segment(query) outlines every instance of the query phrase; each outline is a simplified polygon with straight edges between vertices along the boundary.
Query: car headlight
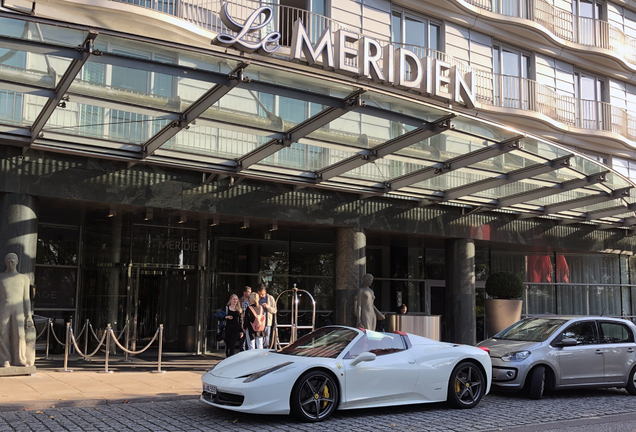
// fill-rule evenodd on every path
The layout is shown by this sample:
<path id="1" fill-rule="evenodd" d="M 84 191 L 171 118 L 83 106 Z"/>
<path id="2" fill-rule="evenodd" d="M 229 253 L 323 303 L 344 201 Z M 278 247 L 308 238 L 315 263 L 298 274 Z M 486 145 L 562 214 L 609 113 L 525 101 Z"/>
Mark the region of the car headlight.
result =
<path id="1" fill-rule="evenodd" d="M 287 362 L 275 366 L 265 370 L 261 371 L 248 375 L 239 378 L 243 378 L 248 377 L 242 382 L 247 383 L 252 382 L 270 373 L 274 372 L 283 368 L 293 363 L 291 362 Z"/>
<path id="2" fill-rule="evenodd" d="M 531 352 L 527 350 L 523 350 L 525 351 L 521 351 L 509 353 L 504 354 L 501 359 L 505 362 L 516 361 L 522 361 L 526 359 L 530 356 Z"/>

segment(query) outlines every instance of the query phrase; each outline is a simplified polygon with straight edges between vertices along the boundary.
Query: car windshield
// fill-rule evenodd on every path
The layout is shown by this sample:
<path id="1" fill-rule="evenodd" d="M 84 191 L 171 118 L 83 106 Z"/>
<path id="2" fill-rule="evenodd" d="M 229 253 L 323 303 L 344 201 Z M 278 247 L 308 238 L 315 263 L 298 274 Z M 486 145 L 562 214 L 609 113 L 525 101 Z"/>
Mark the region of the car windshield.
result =
<path id="1" fill-rule="evenodd" d="M 543 342 L 549 337 L 568 320 L 562 319 L 530 318 L 518 322 L 494 336 L 493 339 L 510 340 L 534 342 Z"/>
<path id="2" fill-rule="evenodd" d="M 313 357 L 336 358 L 349 344 L 359 334 L 356 330 L 338 327 L 325 327 L 317 330 L 301 338 L 279 351 L 282 354 L 309 357 Z"/>

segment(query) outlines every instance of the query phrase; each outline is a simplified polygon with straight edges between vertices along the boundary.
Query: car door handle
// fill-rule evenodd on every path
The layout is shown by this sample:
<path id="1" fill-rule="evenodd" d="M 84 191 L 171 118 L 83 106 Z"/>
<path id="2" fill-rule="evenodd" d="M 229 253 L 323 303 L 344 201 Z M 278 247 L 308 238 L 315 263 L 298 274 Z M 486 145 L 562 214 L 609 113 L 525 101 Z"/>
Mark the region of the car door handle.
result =
<path id="1" fill-rule="evenodd" d="M 628 347 L 627 352 L 632 353 L 634 352 L 634 349 L 633 348 L 629 348 Z"/>
<path id="2" fill-rule="evenodd" d="M 603 351 L 599 349 L 598 348 L 595 352 L 597 353 L 595 354 L 603 354 Z"/>
<path id="3" fill-rule="evenodd" d="M 412 360 L 407 363 L 411 364 L 416 364 L 416 361 L 414 360 Z"/>

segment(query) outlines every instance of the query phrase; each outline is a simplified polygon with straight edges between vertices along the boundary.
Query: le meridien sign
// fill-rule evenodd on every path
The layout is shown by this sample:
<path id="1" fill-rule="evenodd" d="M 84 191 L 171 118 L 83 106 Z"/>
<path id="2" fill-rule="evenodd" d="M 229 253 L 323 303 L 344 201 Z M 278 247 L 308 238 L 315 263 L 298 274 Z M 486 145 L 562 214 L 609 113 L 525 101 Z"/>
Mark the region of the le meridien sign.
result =
<path id="1" fill-rule="evenodd" d="M 324 69 L 350 76 L 364 76 L 376 82 L 407 90 L 413 90 L 425 95 L 462 104 L 469 108 L 475 108 L 474 89 L 475 83 L 474 72 L 469 72 L 465 77 L 453 66 L 446 62 L 427 57 L 419 58 L 413 51 L 388 43 L 384 47 L 375 39 L 342 29 L 332 33 L 330 27 L 326 27 L 316 42 L 312 43 L 309 34 L 299 18 L 293 25 L 291 43 L 290 60 L 321 65 Z M 263 55 L 270 55 L 280 49 L 281 32 L 271 31 L 259 40 L 252 34 L 270 26 L 274 13 L 271 7 L 265 6 L 256 9 L 242 24 L 233 19 L 228 12 L 227 1 L 221 11 L 221 19 L 227 28 L 238 34 L 232 35 L 221 33 L 211 43 L 248 52 L 256 51 Z"/>

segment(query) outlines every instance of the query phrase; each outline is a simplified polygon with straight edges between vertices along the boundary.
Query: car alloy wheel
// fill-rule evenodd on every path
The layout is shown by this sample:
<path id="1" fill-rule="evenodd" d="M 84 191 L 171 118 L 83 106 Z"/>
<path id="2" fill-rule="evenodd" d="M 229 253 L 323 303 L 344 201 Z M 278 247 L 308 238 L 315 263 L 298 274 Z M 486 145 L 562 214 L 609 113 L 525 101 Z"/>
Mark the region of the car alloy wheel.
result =
<path id="1" fill-rule="evenodd" d="M 292 392 L 291 399 L 291 403 L 292 413 L 301 420 L 313 422 L 317 421 L 321 421 L 327 418 L 334 412 L 337 407 L 339 397 L 337 385 L 329 373 L 321 371 L 310 371 L 302 376 L 296 383 Z"/>
<path id="2" fill-rule="evenodd" d="M 477 365 L 471 362 L 463 362 L 456 366 L 452 373 L 449 381 L 448 398 L 449 403 L 455 407 L 460 408 L 471 408 L 477 405 L 483 396 L 486 382 L 484 375 Z"/>
<path id="3" fill-rule="evenodd" d="M 634 367 L 629 374 L 627 386 L 626 388 L 628 392 L 632 395 L 636 395 L 636 367 Z"/>

